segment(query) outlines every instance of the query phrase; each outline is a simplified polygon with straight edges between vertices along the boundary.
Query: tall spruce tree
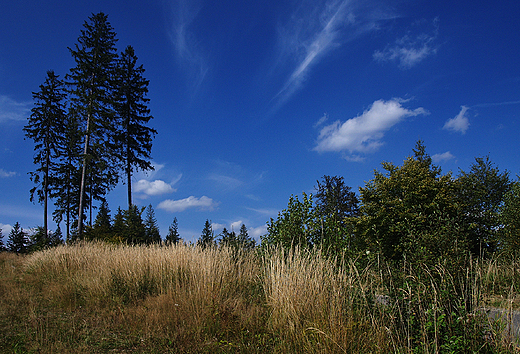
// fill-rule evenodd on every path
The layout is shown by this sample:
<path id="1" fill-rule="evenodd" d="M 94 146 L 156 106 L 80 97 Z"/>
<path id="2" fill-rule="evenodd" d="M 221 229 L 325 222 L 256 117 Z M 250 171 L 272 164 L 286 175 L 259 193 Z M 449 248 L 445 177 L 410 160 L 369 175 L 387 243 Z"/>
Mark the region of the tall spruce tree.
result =
<path id="1" fill-rule="evenodd" d="M 116 185 L 118 179 L 116 145 L 115 141 L 117 127 L 115 123 L 114 98 L 114 83 L 117 54 L 115 45 L 117 40 L 116 34 L 104 13 L 93 14 L 85 23 L 74 49 L 68 48 L 76 64 L 66 77 L 70 86 L 72 110 L 80 117 L 82 123 L 84 135 L 78 213 L 78 236 L 82 238 L 86 192 L 90 192 L 90 199 L 102 200 L 105 193 Z M 86 188 L 88 183 L 92 188 Z"/>
<path id="2" fill-rule="evenodd" d="M 132 46 L 128 46 L 122 54 L 119 60 L 117 80 L 116 109 L 120 123 L 120 130 L 118 134 L 118 140 L 121 151 L 120 154 L 126 177 L 126 181 L 128 194 L 128 202 L 129 208 L 132 204 L 132 192 L 131 183 L 134 170 L 154 170 L 150 161 L 152 145 L 152 139 L 157 132 L 152 128 L 145 125 L 153 118 L 150 114 L 150 110 L 147 106 L 149 100 L 146 96 L 148 92 L 148 86 L 149 82 L 143 76 L 145 70 L 142 65 L 137 66 L 137 57 Z"/>
<path id="3" fill-rule="evenodd" d="M 38 197 L 38 202 L 44 204 L 43 234 L 47 235 L 48 231 L 48 201 L 57 180 L 53 175 L 56 167 L 56 161 L 60 156 L 61 149 L 60 146 L 64 134 L 65 112 L 65 102 L 66 96 L 63 83 L 53 71 L 48 71 L 45 82 L 40 87 L 40 91 L 32 94 L 35 101 L 27 125 L 23 128 L 26 137 L 32 139 L 35 144 L 35 153 L 33 161 L 38 167 L 35 172 L 30 172 L 31 179 L 36 185 L 31 191 L 30 201 L 34 201 L 35 192 Z"/>
<path id="4" fill-rule="evenodd" d="M 65 214 L 66 236 L 66 242 L 71 242 L 71 225 L 75 219 L 72 214 L 74 210 L 78 211 L 79 205 L 79 195 L 81 175 L 81 171 L 79 167 L 81 163 L 81 133 L 79 124 L 79 120 L 72 110 L 69 110 L 64 127 L 64 133 L 62 140 L 60 155 L 54 178 L 60 182 L 55 183 L 55 192 L 54 196 L 55 202 L 55 207 L 53 215 L 53 219 L 60 224 Z"/>

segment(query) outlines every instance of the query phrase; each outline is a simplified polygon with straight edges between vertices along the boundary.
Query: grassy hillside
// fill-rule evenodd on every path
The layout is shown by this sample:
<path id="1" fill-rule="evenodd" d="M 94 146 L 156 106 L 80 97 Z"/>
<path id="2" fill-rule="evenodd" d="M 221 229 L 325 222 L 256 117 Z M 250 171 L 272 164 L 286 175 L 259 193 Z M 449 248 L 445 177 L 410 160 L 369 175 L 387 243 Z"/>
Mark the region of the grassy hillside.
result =
<path id="1" fill-rule="evenodd" d="M 471 262 L 464 276 L 452 274 L 443 263 L 427 269 L 404 266 L 397 270 L 379 262 L 376 258 L 363 262 L 346 262 L 325 259 L 317 252 L 284 251 L 273 249 L 261 254 L 257 252 L 238 252 L 228 248 L 206 249 L 183 245 L 167 247 L 152 246 L 148 247 L 113 246 L 99 243 L 86 243 L 70 246 L 62 246 L 26 256 L 19 256 L 5 252 L 0 254 L 0 350 L 5 353 L 22 352 L 54 353 L 61 352 L 92 353 L 114 352 L 171 353 L 363 353 L 510 352 L 516 349 L 500 323 L 492 323 L 477 310 L 486 302 L 495 306 L 516 307 L 519 263 L 512 261 Z"/>

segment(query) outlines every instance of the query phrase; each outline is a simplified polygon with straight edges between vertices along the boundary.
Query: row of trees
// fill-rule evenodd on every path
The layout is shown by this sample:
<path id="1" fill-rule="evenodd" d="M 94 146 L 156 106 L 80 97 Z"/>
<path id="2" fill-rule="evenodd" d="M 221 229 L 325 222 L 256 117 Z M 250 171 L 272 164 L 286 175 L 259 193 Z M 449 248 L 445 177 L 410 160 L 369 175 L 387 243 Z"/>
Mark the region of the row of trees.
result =
<path id="1" fill-rule="evenodd" d="M 240 249 L 252 249 L 256 247 L 256 242 L 253 238 L 249 236 L 247 228 L 243 223 L 237 236 L 234 230 L 229 231 L 224 227 L 222 231 L 219 235 L 215 236 L 211 222 L 207 218 L 201 235 L 197 241 L 197 244 L 203 248 L 213 247 L 217 246 L 217 241 L 219 245 Z"/>
<path id="2" fill-rule="evenodd" d="M 55 232 L 45 233 L 42 227 L 38 227 L 30 232 L 25 231 L 17 221 L 9 233 L 6 244 L 4 244 L 2 238 L 3 238 L 2 229 L 0 229 L 0 251 L 8 251 L 18 253 L 20 254 L 37 251 L 50 247 L 54 247 L 63 243 L 61 230 L 59 226 Z"/>
<path id="3" fill-rule="evenodd" d="M 133 46 L 129 46 L 119 55 L 116 48 L 116 34 L 104 13 L 91 15 L 85 23 L 77 42 L 73 48 L 68 48 L 75 64 L 63 81 L 52 71 L 48 71 L 45 81 L 33 95 L 35 102 L 31 115 L 24 129 L 27 138 L 32 139 L 35 144 L 34 162 L 38 169 L 30 173 L 35 186 L 31 191 L 31 202 L 35 199 L 44 205 L 44 233 L 48 232 L 47 212 L 49 199 L 54 199 L 55 205 L 53 216 L 58 225 L 65 217 L 67 241 L 71 236 L 71 228 L 75 228 L 76 237 L 83 238 L 86 215 L 90 212 L 89 225 L 92 225 L 93 201 L 105 202 L 105 196 L 124 176 L 128 189 L 128 213 L 133 209 L 131 190 L 132 174 L 137 170 L 151 170 L 150 156 L 155 129 L 146 126 L 152 117 L 147 106 L 149 101 L 147 97 L 149 81 L 145 79 L 143 66 L 138 64 Z"/>
<path id="4" fill-rule="evenodd" d="M 452 173 L 442 174 L 441 169 L 433 164 L 430 156 L 426 153 L 424 145 L 420 140 L 413 151 L 414 155 L 405 159 L 401 167 L 387 161 L 381 164 L 385 172 L 375 171 L 373 179 L 360 188 L 360 200 L 345 184 L 343 178 L 326 176 L 317 184 L 315 196 L 304 194 L 302 200 L 291 195 L 288 207 L 268 223 L 267 234 L 262 237 L 262 245 L 281 244 L 286 247 L 297 245 L 304 247 L 320 246 L 333 255 L 368 253 L 378 254 L 389 260 L 396 261 L 404 259 L 426 262 L 445 258 L 454 259 L 469 254 L 487 257 L 498 251 L 520 252 L 520 184 L 510 180 L 509 172 L 500 172 L 488 158 L 477 158 L 468 172 L 462 171 L 455 177 Z"/>

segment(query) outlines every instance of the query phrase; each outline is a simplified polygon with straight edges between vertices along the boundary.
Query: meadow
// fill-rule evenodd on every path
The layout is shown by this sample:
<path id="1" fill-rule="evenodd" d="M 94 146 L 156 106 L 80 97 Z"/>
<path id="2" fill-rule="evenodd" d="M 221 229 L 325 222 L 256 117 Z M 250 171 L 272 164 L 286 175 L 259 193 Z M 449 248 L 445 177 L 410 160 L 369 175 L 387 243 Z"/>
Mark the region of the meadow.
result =
<path id="1" fill-rule="evenodd" d="M 520 302 L 517 295 L 520 276 L 520 262 L 514 259 L 470 260 L 463 273 L 453 274 L 449 264 L 443 263 L 422 267 L 408 265 L 404 261 L 398 269 L 372 257 L 345 260 L 325 258 L 319 250 L 286 250 L 275 248 L 249 251 L 225 247 L 205 248 L 183 244 L 167 246 L 132 246 L 101 243 L 80 243 L 56 247 L 24 256 L 4 252 L 0 254 L 0 352 L 5 353 L 292 353 L 507 353 L 518 351 L 518 345 L 504 315 L 496 321 L 490 320 L 483 308 L 489 306 L 501 308 L 511 315 Z"/>

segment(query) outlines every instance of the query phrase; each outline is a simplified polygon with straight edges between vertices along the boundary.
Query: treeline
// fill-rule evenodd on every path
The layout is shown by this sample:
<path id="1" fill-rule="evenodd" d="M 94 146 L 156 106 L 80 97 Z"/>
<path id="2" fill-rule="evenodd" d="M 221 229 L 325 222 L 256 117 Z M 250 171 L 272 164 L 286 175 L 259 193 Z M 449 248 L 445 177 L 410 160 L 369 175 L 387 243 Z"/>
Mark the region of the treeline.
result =
<path id="1" fill-rule="evenodd" d="M 498 252 L 519 253 L 520 246 L 520 183 L 510 179 L 509 172 L 501 172 L 488 158 L 476 158 L 469 171 L 461 171 L 456 177 L 451 173 L 443 174 L 438 166 L 434 165 L 422 142 L 418 141 L 411 157 L 406 158 L 401 166 L 388 162 L 382 162 L 383 172 L 375 171 L 372 179 L 359 189 L 359 198 L 345 183 L 343 177 L 324 176 L 317 184 L 315 195 L 303 193 L 301 201 L 297 196 L 291 196 L 288 207 L 268 222 L 267 233 L 262 239 L 262 245 L 280 244 L 287 248 L 295 246 L 306 248 L 319 247 L 332 256 L 369 257 L 380 257 L 393 262 L 407 261 L 417 263 L 425 262 L 430 263 L 445 259 L 455 262 L 468 256 L 487 258 Z"/>
<path id="2" fill-rule="evenodd" d="M 101 241 L 114 244 L 147 245 L 155 244 L 164 245 L 170 245 L 183 242 L 178 230 L 178 221 L 176 216 L 169 227 L 164 241 L 161 237 L 154 210 L 151 204 L 146 207 L 139 207 L 133 204 L 129 209 L 123 210 L 119 207 L 113 219 L 107 202 L 103 201 L 100 206 L 96 217 L 92 225 L 86 225 L 82 240 L 91 241 Z M 63 244 L 61 228 L 58 224 L 56 231 L 45 232 L 42 226 L 28 232 L 24 230 L 17 221 L 9 234 L 5 245 L 2 239 L 2 229 L 0 229 L 0 251 L 8 251 L 23 254 L 41 250 Z M 194 244 L 203 248 L 220 247 L 224 246 L 239 249 L 253 249 L 257 246 L 255 239 L 250 236 L 246 226 L 242 224 L 237 234 L 233 228 L 230 232 L 225 226 L 219 235 L 215 235 L 211 222 L 207 219 L 201 234 Z"/>
<path id="3" fill-rule="evenodd" d="M 156 131 L 146 125 L 153 118 L 147 105 L 149 101 L 147 97 L 149 81 L 145 79 L 143 66 L 137 64 L 137 57 L 132 46 L 127 46 L 124 51 L 118 52 L 116 46 L 116 34 L 104 13 L 93 14 L 85 23 L 76 44 L 68 49 L 76 65 L 61 79 L 52 70 L 47 72 L 47 77 L 38 92 L 33 92 L 34 106 L 24 130 L 26 137 L 35 142 L 34 164 L 38 167 L 29 175 L 36 186 L 30 190 L 31 201 L 36 200 L 44 206 L 43 233 L 48 234 L 47 212 L 49 200 L 54 200 L 53 218 L 59 226 L 63 220 L 66 226 L 65 237 L 67 241 L 85 238 L 85 222 L 92 229 L 94 202 L 104 204 L 106 194 L 122 180 L 128 186 L 128 214 L 133 213 L 131 189 L 132 175 L 137 170 L 153 170 L 151 158 L 152 141 Z"/>

